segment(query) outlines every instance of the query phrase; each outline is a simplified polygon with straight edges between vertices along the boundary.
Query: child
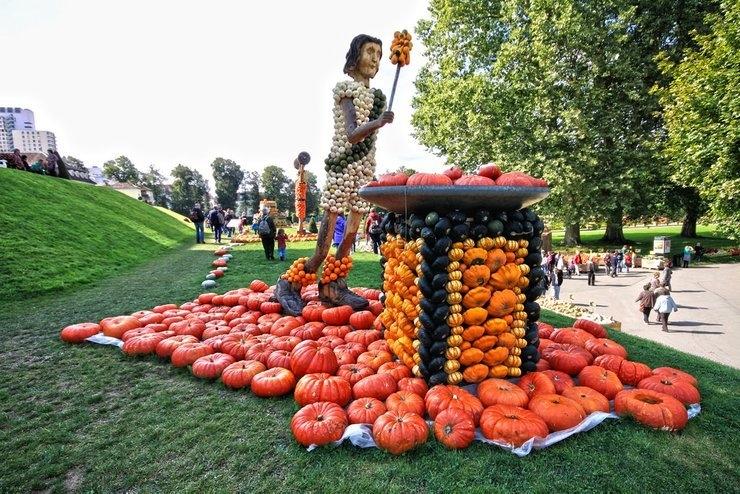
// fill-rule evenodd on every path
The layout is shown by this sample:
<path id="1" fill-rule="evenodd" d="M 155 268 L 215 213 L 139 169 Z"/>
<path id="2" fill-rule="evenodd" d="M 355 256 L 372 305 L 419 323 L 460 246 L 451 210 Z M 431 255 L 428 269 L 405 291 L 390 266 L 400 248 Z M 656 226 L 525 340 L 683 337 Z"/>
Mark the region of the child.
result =
<path id="1" fill-rule="evenodd" d="M 278 254 L 281 261 L 286 261 L 286 246 L 288 237 L 285 233 L 283 228 L 279 228 L 277 232 L 276 238 L 278 245 Z"/>

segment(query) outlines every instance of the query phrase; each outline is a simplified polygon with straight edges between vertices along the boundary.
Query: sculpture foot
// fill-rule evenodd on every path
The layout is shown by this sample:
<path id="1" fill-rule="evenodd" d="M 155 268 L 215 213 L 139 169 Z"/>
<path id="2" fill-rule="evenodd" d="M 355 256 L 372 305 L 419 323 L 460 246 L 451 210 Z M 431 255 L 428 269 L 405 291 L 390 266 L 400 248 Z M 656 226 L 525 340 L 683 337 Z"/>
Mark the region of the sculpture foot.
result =
<path id="1" fill-rule="evenodd" d="M 365 310 L 369 307 L 369 303 L 367 299 L 356 294 L 349 289 L 344 279 L 339 279 L 326 284 L 319 282 L 319 296 L 321 301 L 329 303 L 335 306 L 348 305 L 355 311 Z"/>
<path id="2" fill-rule="evenodd" d="M 301 286 L 292 284 L 286 280 L 282 279 L 277 281 L 274 297 L 281 305 L 285 314 L 292 316 L 297 316 L 301 315 L 304 303 L 301 297 Z"/>

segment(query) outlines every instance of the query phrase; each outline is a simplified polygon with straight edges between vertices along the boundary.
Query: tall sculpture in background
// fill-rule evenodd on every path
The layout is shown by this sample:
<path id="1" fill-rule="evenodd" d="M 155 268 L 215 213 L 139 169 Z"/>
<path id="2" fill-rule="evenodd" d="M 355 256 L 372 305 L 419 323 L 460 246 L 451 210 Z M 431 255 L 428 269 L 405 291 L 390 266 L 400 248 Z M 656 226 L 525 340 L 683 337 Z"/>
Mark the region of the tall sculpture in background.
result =
<path id="1" fill-rule="evenodd" d="M 311 158 L 308 152 L 301 152 L 294 161 L 294 166 L 298 171 L 295 186 L 295 202 L 296 214 L 299 220 L 298 231 L 299 234 L 305 234 L 306 232 L 304 226 L 306 214 L 307 183 L 305 177 L 305 167 L 310 161 Z"/>

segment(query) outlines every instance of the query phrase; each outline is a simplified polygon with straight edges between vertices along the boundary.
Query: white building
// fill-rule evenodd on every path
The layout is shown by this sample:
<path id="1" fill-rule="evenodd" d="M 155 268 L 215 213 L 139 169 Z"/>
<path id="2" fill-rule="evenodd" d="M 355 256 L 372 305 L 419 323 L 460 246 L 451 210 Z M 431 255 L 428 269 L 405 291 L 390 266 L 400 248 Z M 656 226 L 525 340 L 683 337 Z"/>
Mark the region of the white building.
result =
<path id="1" fill-rule="evenodd" d="M 92 180 L 98 185 L 106 185 L 106 181 L 103 174 L 102 170 L 99 166 L 95 165 L 90 167 L 89 171 L 89 175 Z"/>
<path id="2" fill-rule="evenodd" d="M 38 152 L 46 154 L 48 149 L 57 149 L 55 136 L 52 132 L 46 131 L 36 131 L 35 126 L 34 114 L 31 110 L 14 107 L 4 107 L 0 106 L 0 152 L 11 152 L 17 148 L 23 153 L 31 153 Z"/>

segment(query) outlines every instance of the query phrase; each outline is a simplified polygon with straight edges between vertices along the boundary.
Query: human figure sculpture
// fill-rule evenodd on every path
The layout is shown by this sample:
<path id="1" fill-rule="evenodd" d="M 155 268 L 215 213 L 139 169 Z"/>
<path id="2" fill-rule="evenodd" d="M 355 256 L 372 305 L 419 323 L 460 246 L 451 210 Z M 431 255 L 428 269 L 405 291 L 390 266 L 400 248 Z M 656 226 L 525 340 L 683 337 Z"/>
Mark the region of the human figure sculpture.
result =
<path id="1" fill-rule="evenodd" d="M 356 311 L 368 307 L 368 301 L 350 291 L 344 278 L 350 266 L 349 253 L 364 214 L 369 210 L 369 205 L 359 197 L 358 190 L 372 179 L 375 171 L 375 143 L 377 130 L 394 121 L 393 112 L 385 111 L 385 97 L 380 90 L 370 88 L 369 82 L 377 73 L 382 55 L 382 42 L 376 38 L 362 34 L 354 38 L 347 53 L 344 73 L 350 76 L 351 80 L 339 82 L 334 89 L 334 134 L 333 145 L 329 156 L 326 160 L 327 182 L 322 195 L 322 206 L 324 210 L 314 255 L 310 258 L 298 258 L 277 283 L 275 296 L 287 314 L 298 315 L 304 306 L 299 293 L 301 288 L 318 280 L 320 300 L 336 305 L 351 305 Z M 344 236 L 334 256 L 328 256 L 338 215 L 345 210 L 349 211 Z M 319 277 L 318 270 L 325 261 L 331 269 L 326 269 Z"/>

